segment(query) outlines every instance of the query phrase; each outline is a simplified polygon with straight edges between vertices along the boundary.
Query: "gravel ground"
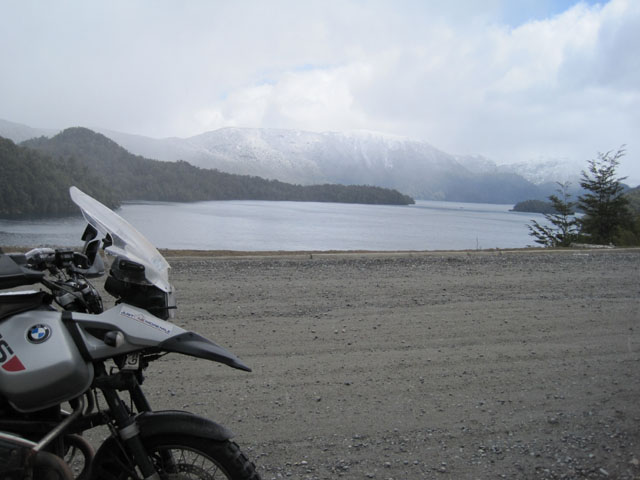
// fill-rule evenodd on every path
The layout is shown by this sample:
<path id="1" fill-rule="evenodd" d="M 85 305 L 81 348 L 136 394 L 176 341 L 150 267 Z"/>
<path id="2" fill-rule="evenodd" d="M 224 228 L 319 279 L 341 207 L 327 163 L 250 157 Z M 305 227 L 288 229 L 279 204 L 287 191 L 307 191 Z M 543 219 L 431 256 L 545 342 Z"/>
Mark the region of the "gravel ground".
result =
<path id="1" fill-rule="evenodd" d="M 170 355 L 150 366 L 145 387 L 155 408 L 180 408 L 208 416 L 234 430 L 241 448 L 254 460 L 263 478 L 327 479 L 331 478 L 368 479 L 603 478 L 640 479 L 640 250 L 534 250 L 448 253 L 314 254 L 259 256 L 169 256 L 179 304 L 177 323 L 225 345 L 254 369 L 250 374 L 202 360 Z"/>

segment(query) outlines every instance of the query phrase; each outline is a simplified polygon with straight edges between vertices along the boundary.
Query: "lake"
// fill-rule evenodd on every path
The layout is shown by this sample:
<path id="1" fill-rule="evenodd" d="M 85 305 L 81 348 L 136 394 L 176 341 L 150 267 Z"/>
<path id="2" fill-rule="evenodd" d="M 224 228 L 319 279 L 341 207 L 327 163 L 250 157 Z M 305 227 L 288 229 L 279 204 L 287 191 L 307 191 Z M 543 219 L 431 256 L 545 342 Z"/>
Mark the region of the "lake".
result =
<path id="1" fill-rule="evenodd" d="M 543 221 L 544 217 L 538 214 L 510 212 L 511 205 L 504 205 L 425 201 L 418 201 L 413 206 L 392 206 L 302 202 L 238 201 L 211 201 L 191 203 L 146 202 L 126 204 L 116 212 L 127 220 L 159 248 L 211 250 L 267 251 L 346 250 L 453 250 L 526 247 L 534 244 L 527 227 L 532 219 Z M 79 212 L 77 216 L 52 219 L 24 220 L 0 220 L 0 246 L 43 246 L 48 245 L 71 246 L 81 245 L 80 237 L 84 228 L 84 222 Z"/>

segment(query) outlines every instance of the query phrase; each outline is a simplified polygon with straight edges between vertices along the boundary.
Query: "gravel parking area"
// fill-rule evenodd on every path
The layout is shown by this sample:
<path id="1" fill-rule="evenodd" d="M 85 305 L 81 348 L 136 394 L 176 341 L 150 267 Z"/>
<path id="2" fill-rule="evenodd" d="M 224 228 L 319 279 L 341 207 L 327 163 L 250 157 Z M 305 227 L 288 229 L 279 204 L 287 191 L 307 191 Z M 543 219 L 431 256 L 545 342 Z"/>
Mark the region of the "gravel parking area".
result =
<path id="1" fill-rule="evenodd" d="M 183 408 L 209 417 L 235 430 L 240 447 L 254 460 L 263 478 L 348 479 L 640 478 L 640 250 L 535 250 L 513 251 L 248 255 L 240 256 L 169 253 L 173 281 L 178 291 L 178 324 L 206 336 L 233 351 L 254 369 L 250 374 L 198 359 L 170 355 L 150 367 L 145 387 L 155 408 Z"/>

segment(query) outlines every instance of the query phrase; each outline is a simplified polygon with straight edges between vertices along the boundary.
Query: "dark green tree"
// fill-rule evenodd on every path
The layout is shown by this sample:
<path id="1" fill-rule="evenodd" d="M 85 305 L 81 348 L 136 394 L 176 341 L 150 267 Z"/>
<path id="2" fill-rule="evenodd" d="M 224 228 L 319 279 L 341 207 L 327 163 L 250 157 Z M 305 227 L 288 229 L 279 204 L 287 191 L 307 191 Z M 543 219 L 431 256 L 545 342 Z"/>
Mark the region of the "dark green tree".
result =
<path id="1" fill-rule="evenodd" d="M 578 221 L 575 216 L 575 203 L 569 200 L 571 196 L 568 192 L 570 186 L 569 182 L 561 183 L 557 182 L 558 186 L 558 195 L 551 195 L 548 197 L 551 203 L 553 209 L 553 213 L 547 213 L 544 216 L 549 226 L 543 225 L 533 219 L 532 225 L 528 225 L 531 236 L 535 237 L 535 242 L 548 247 L 567 247 L 578 238 Z"/>
<path id="2" fill-rule="evenodd" d="M 588 160 L 588 171 L 582 171 L 580 186 L 587 192 L 578 198 L 578 204 L 584 214 L 580 220 L 581 233 L 589 243 L 598 244 L 615 244 L 616 237 L 633 228 L 632 216 L 628 207 L 629 201 L 624 195 L 625 186 L 621 183 L 626 177 L 616 177 L 616 170 L 626 152 L 623 145 L 616 152 L 598 153 L 597 159 Z"/>

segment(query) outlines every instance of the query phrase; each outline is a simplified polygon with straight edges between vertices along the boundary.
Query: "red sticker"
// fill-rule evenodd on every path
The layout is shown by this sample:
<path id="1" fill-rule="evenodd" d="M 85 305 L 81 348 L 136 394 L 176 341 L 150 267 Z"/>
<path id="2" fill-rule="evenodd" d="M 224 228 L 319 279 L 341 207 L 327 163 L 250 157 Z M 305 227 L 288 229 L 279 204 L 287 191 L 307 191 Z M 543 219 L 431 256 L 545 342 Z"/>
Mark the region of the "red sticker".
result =
<path id="1" fill-rule="evenodd" d="M 3 369 L 10 372 L 15 372 L 27 369 L 24 366 L 17 356 L 13 356 L 10 360 L 6 361 L 2 366 Z"/>

